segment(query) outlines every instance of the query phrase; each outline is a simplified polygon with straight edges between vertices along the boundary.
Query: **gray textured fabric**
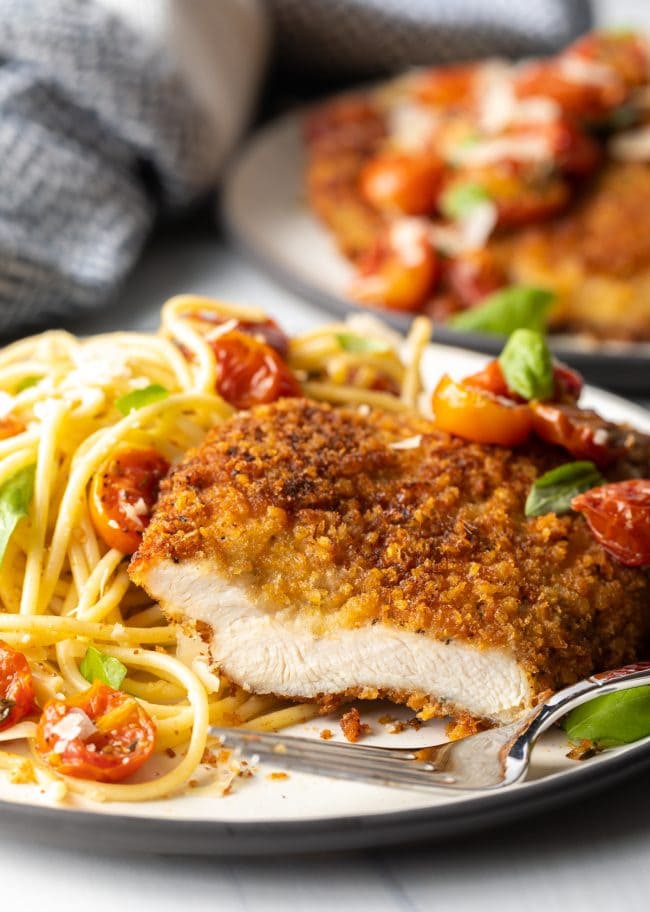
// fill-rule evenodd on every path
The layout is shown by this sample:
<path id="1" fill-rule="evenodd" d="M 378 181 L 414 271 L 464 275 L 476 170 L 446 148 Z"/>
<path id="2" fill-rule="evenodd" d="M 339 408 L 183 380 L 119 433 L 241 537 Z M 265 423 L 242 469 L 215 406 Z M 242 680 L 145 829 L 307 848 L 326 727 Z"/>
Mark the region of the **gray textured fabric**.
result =
<path id="1" fill-rule="evenodd" d="M 276 26 L 277 52 L 288 67 L 328 74 L 367 77 L 414 65 L 477 58 L 489 55 L 520 56 L 549 53 L 566 44 L 592 25 L 590 0 L 268 0 Z"/>
<path id="2" fill-rule="evenodd" d="M 211 148 L 212 128 L 161 48 L 151 45 L 124 22 L 89 0 L 0 0 L 0 332 L 14 331 L 39 319 L 52 322 L 102 305 L 110 298 L 136 259 L 158 210 L 181 208 L 207 189 L 213 175 Z M 587 0 L 511 0 L 267 0 L 276 28 L 278 54 L 296 67 L 361 76 L 411 64 L 496 53 L 517 54 L 553 50 L 589 25 Z"/>

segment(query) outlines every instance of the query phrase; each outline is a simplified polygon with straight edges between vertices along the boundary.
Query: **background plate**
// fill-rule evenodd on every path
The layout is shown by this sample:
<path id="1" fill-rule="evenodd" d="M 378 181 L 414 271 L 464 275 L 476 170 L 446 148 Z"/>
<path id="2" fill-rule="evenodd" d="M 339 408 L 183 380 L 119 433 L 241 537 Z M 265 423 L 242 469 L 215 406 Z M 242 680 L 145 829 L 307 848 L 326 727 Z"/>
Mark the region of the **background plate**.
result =
<path id="1" fill-rule="evenodd" d="M 352 267 L 339 253 L 330 234 L 312 214 L 306 202 L 303 185 L 305 154 L 300 132 L 300 113 L 293 112 L 278 119 L 259 131 L 238 154 L 224 184 L 222 211 L 226 229 L 236 244 L 282 285 L 336 313 L 343 314 L 359 309 L 359 304 L 346 297 L 345 290 L 352 275 Z M 575 366 L 592 382 L 639 394 L 650 392 L 650 343 L 598 342 L 578 336 L 556 335 L 551 337 L 552 347 L 557 355 Z M 435 340 L 443 344 L 467 346 L 481 352 L 499 353 L 504 343 L 501 337 L 463 332 L 440 325 L 435 328 Z M 410 317 L 399 313 L 372 309 L 402 332 L 408 327 Z"/>
<path id="2" fill-rule="evenodd" d="M 226 798 L 189 789 L 186 794 L 163 801 L 136 804 L 116 803 L 93 805 L 73 797 L 58 805 L 35 786 L 11 785 L 0 773 L 0 827 L 30 840 L 103 850 L 191 854 L 249 855 L 359 848 L 431 838 L 443 839 L 529 813 L 601 789 L 650 764 L 650 739 L 579 763 L 566 759 L 567 745 L 564 734 L 557 730 L 547 733 L 535 748 L 529 781 L 501 792 L 410 791 L 330 779 L 292 772 L 286 780 L 267 780 L 267 775 L 278 767 L 263 766 L 255 777 L 237 781 L 233 793 Z M 460 349 L 430 345 L 425 354 L 423 371 L 429 389 L 444 371 L 458 378 L 481 367 L 485 357 Z M 445 740 L 443 723 L 435 720 L 414 731 L 392 736 L 377 720 L 388 708 L 361 704 L 363 720 L 372 723 L 373 737 L 367 743 L 421 745 Z M 602 391 L 587 387 L 583 395 L 585 404 L 614 420 L 628 422 L 650 433 L 650 412 Z M 294 733 L 314 737 L 327 726 L 340 736 L 337 716 L 320 718 L 295 728 Z M 390 706 L 391 716 L 409 717 L 408 710 Z"/>

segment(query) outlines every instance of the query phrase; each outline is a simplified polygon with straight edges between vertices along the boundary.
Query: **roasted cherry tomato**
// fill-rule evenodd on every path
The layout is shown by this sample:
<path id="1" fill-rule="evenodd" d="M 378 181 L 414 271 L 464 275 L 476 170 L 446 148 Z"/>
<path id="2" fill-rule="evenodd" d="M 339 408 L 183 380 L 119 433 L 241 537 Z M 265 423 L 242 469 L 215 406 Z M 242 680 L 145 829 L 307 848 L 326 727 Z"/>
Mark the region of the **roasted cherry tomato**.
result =
<path id="1" fill-rule="evenodd" d="M 462 64 L 443 67 L 437 67 L 422 73 L 418 77 L 414 87 L 414 92 L 419 99 L 432 106 L 444 108 L 463 107 L 471 103 L 477 74 L 480 68 L 480 64 Z"/>
<path id="2" fill-rule="evenodd" d="M 537 436 L 549 443 L 562 447 L 569 452 L 577 459 L 584 459 L 592 461 L 601 468 L 612 464 L 626 452 L 620 438 L 620 429 L 606 421 L 593 411 L 579 408 L 572 404 L 549 402 L 531 402 L 530 406 L 533 417 L 533 428 Z"/>
<path id="3" fill-rule="evenodd" d="M 424 306 L 434 290 L 439 274 L 438 258 L 424 231 L 403 230 L 403 224 L 396 223 L 387 234 L 382 236 L 360 260 L 358 277 L 351 283 L 350 292 L 353 298 L 366 303 L 400 311 L 418 311 Z"/>
<path id="4" fill-rule="evenodd" d="M 238 330 L 234 330 L 216 338 L 212 344 L 216 359 L 218 371 L 216 387 L 217 391 L 225 400 L 238 409 L 247 409 L 257 404 L 272 402 L 284 397 L 300 397 L 302 393 L 299 383 L 287 365 L 275 350 L 268 345 Z"/>
<path id="5" fill-rule="evenodd" d="M 276 321 L 271 318 L 260 321 L 231 320 L 214 312 L 202 311 L 192 315 L 197 319 L 208 324 L 220 325 L 236 323 L 232 328 L 245 333 L 260 341 L 264 342 L 276 350 L 281 357 L 286 358 L 289 347 L 289 338 Z"/>
<path id="6" fill-rule="evenodd" d="M 169 470 L 169 464 L 156 449 L 124 449 L 112 457 L 92 478 L 89 495 L 89 506 L 91 518 L 96 531 L 109 548 L 114 548 L 126 554 L 132 554 L 139 547 L 143 532 L 150 520 L 151 512 L 157 498 L 160 482 Z"/>
<path id="7" fill-rule="evenodd" d="M 646 84 L 650 75 L 650 62 L 645 42 L 636 34 L 632 32 L 614 31 L 595 31 L 577 40 L 567 52 L 572 55 L 599 64 L 614 72 L 629 88 Z"/>
<path id="8" fill-rule="evenodd" d="M 572 499 L 572 509 L 583 514 L 594 536 L 604 549 L 626 566 L 642 566 L 650 564 L 650 479 L 635 479 L 607 484 L 587 491 Z"/>
<path id="9" fill-rule="evenodd" d="M 401 153 L 383 153 L 369 160 L 363 169 L 360 178 L 360 188 L 363 195 L 369 203 L 379 209 L 411 215 L 426 215 L 434 210 L 440 185 L 442 169 L 441 163 L 432 156 Z"/>
<path id="10" fill-rule="evenodd" d="M 457 177 L 448 184 L 446 189 L 451 189 L 456 184 L 476 184 L 484 189 L 488 197 L 496 207 L 499 227 L 510 228 L 545 220 L 562 211 L 570 201 L 570 187 L 562 176 L 553 172 L 547 173 L 544 169 L 523 167 L 511 161 L 505 160 L 499 163 L 464 169 Z"/>
<path id="11" fill-rule="evenodd" d="M 571 78 L 570 69 L 580 71 L 582 58 L 568 52 L 555 59 L 532 64 L 521 71 L 516 80 L 516 90 L 519 97 L 544 96 L 554 100 L 566 115 L 586 120 L 598 120 L 623 104 L 626 99 L 627 91 L 624 83 L 612 70 L 611 79 L 595 80 Z"/>
<path id="12" fill-rule="evenodd" d="M 9 414 L 0 419 L 0 440 L 7 439 L 25 431 L 25 426 L 21 421 L 11 414 Z"/>
<path id="13" fill-rule="evenodd" d="M 565 119 L 559 119 L 543 126 L 535 125 L 538 131 L 542 130 L 549 143 L 555 163 L 560 170 L 569 174 L 579 176 L 585 176 L 591 174 L 598 166 L 602 158 L 601 146 L 580 127 Z"/>
<path id="14" fill-rule="evenodd" d="M 156 724 L 134 698 L 97 680 L 88 690 L 64 700 L 54 699 L 45 704 L 36 732 L 36 749 L 46 763 L 61 774 L 101 782 L 118 782 L 136 772 L 152 754 L 155 744 Z"/>
<path id="15" fill-rule="evenodd" d="M 467 385 L 463 382 L 456 383 L 447 375 L 443 375 L 433 394 L 432 403 L 436 425 L 441 429 L 470 441 L 508 446 L 514 446 L 524 442 L 530 434 L 532 427 L 532 417 L 528 405 L 519 405 L 508 399 L 502 398 Z"/>
<path id="16" fill-rule="evenodd" d="M 35 709 L 34 694 L 31 672 L 26 657 L 4 642 L 0 640 L 0 731 L 9 728 L 17 723 Z"/>
<path id="17" fill-rule="evenodd" d="M 454 295 L 460 300 L 465 307 L 470 307 L 476 304 L 489 294 L 507 284 L 507 278 L 488 250 L 480 248 L 462 253 L 447 261 L 444 265 L 444 281 Z"/>
<path id="18" fill-rule="evenodd" d="M 463 384 L 499 397 L 512 399 L 513 396 L 507 385 L 498 360 L 494 359 L 487 364 L 483 369 L 463 379 Z"/>
<path id="19" fill-rule="evenodd" d="M 474 388 L 480 389 L 498 396 L 511 399 L 516 402 L 523 402 L 520 396 L 510 391 L 503 375 L 499 361 L 495 359 L 487 364 L 485 368 L 480 371 L 465 378 L 463 383 Z M 553 403 L 562 403 L 575 405 L 581 393 L 583 382 L 579 374 L 559 361 L 554 361 L 554 390 L 552 399 Z"/>

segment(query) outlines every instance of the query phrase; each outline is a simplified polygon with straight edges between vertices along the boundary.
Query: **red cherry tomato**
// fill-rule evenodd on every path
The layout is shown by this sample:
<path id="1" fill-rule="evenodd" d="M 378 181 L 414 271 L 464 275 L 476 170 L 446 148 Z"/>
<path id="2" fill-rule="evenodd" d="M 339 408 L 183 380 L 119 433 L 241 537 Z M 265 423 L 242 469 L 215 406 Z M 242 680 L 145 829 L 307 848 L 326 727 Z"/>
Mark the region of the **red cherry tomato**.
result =
<path id="1" fill-rule="evenodd" d="M 137 771 L 151 755 L 155 746 L 156 724 L 134 698 L 97 680 L 88 690 L 64 700 L 54 699 L 46 704 L 37 728 L 36 749 L 44 761 L 59 773 L 78 778 L 103 782 L 118 782 Z"/>
<path id="2" fill-rule="evenodd" d="M 593 411 L 581 409 L 572 404 L 549 402 L 531 402 L 530 407 L 532 412 L 533 428 L 537 436 L 549 443 L 562 447 L 578 459 L 590 460 L 602 468 L 612 464 L 625 453 L 625 447 L 620 445 L 620 429 L 605 421 Z"/>
<path id="3" fill-rule="evenodd" d="M 462 303 L 466 307 L 470 307 L 476 304 L 489 294 L 507 284 L 506 276 L 497 264 L 490 252 L 484 249 L 476 249 L 458 255 L 444 264 L 444 280 L 451 291 Z"/>
<path id="4" fill-rule="evenodd" d="M 546 137 L 555 163 L 560 170 L 566 173 L 578 176 L 586 176 L 593 172 L 598 166 L 602 158 L 602 151 L 598 143 L 577 125 L 565 119 L 558 119 L 547 124 L 535 126 L 536 132 Z"/>
<path id="5" fill-rule="evenodd" d="M 217 391 L 225 400 L 238 409 L 248 409 L 257 404 L 273 402 L 281 398 L 302 396 L 300 385 L 292 372 L 277 352 L 268 345 L 238 330 L 233 330 L 215 339 L 211 344 L 215 354 L 218 370 L 216 387 Z"/>
<path id="6" fill-rule="evenodd" d="M 461 64 L 456 65 L 433 68 L 419 75 L 414 90 L 417 97 L 424 102 L 434 107 L 449 108 L 465 106 L 471 103 L 477 74 L 480 68 L 480 64 Z"/>
<path id="7" fill-rule="evenodd" d="M 359 274 L 350 287 L 350 293 L 355 299 L 365 303 L 394 310 L 411 312 L 421 310 L 434 290 L 439 274 L 438 258 L 425 232 L 414 232 L 407 244 L 397 243 L 395 237 L 395 225 L 392 230 L 378 239 L 374 246 L 359 259 Z"/>
<path id="8" fill-rule="evenodd" d="M 640 36 L 632 32 L 620 31 L 596 31 L 577 40 L 568 51 L 572 55 L 596 62 L 606 67 L 619 77 L 627 87 L 640 86 L 647 82 L 650 75 L 650 63 L 647 46 Z"/>
<path id="9" fill-rule="evenodd" d="M 587 491 L 572 499 L 572 509 L 583 514 L 594 536 L 604 549 L 625 565 L 637 567 L 650 564 L 650 479 L 635 479 L 607 484 Z"/>
<path id="10" fill-rule="evenodd" d="M 275 350 L 283 358 L 287 357 L 289 346 L 289 338 L 276 321 L 271 318 L 260 321 L 252 321 L 236 320 L 232 321 L 228 318 L 208 311 L 202 311 L 191 315 L 205 323 L 217 325 L 233 322 L 237 324 L 233 328 L 245 333 L 260 341 L 264 342 Z"/>
<path id="11" fill-rule="evenodd" d="M 444 375 L 439 382 L 433 394 L 432 403 L 436 425 L 447 432 L 478 443 L 498 444 L 509 447 L 523 443 L 529 437 L 532 427 L 532 419 L 529 407 L 525 405 L 519 405 L 508 399 L 503 399 L 492 394 L 452 380 L 448 375 Z"/>
<path id="12" fill-rule="evenodd" d="M 597 120 L 623 104 L 627 95 L 625 83 L 612 72 L 612 79 L 605 81 L 589 81 L 570 78 L 565 69 L 568 54 L 552 60 L 533 64 L 522 71 L 517 78 L 516 90 L 519 97 L 545 96 L 555 101 L 565 114 L 584 120 Z"/>
<path id="13" fill-rule="evenodd" d="M 362 170 L 360 178 L 360 188 L 363 195 L 370 204 L 381 210 L 399 212 L 409 215 L 426 215 L 434 210 L 440 185 L 442 169 L 441 163 L 432 156 L 401 153 L 382 153 L 366 163 Z"/>
<path id="14" fill-rule="evenodd" d="M 3 641 L 0 641 L 0 731 L 12 727 L 35 709 L 34 693 L 31 673 L 27 660 L 23 654 L 15 650 Z"/>
<path id="15" fill-rule="evenodd" d="M 109 548 L 114 548 L 126 554 L 133 554 L 140 544 L 143 532 L 150 520 L 152 510 L 157 498 L 160 482 L 169 470 L 169 464 L 156 449 L 125 449 L 114 456 L 96 473 L 91 482 L 89 494 L 89 509 L 94 528 Z"/>
<path id="16" fill-rule="evenodd" d="M 516 394 L 510 391 L 503 375 L 499 361 L 495 359 L 487 364 L 483 370 L 467 377 L 463 380 L 463 384 L 518 402 L 524 401 Z M 581 393 L 583 382 L 579 374 L 559 361 L 554 361 L 554 389 L 552 402 L 575 405 Z"/>

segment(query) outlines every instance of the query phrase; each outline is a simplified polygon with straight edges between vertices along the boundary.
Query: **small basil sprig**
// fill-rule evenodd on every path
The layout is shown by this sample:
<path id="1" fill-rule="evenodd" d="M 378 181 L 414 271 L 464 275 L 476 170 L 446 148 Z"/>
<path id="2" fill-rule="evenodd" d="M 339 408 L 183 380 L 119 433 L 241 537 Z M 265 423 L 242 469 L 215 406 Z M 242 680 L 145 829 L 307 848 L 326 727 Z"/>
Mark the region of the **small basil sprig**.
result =
<path id="1" fill-rule="evenodd" d="M 450 186 L 441 196 L 439 204 L 442 212 L 447 218 L 458 220 L 463 218 L 478 205 L 490 200 L 490 196 L 482 185 L 471 182 L 467 182 Z"/>
<path id="2" fill-rule="evenodd" d="M 352 333 L 337 333 L 336 337 L 338 344 L 344 351 L 354 353 L 384 353 L 390 350 L 390 346 L 384 341 L 371 337 L 367 337 Z"/>
<path id="3" fill-rule="evenodd" d="M 639 687 L 600 696 L 572 710 L 565 719 L 563 725 L 571 741 L 579 742 L 586 739 L 594 742 L 599 747 L 610 747 L 633 742 L 650 735 L 650 685 Z"/>
<path id="4" fill-rule="evenodd" d="M 577 461 L 562 465 L 542 475 L 532 487 L 525 503 L 525 516 L 530 517 L 539 516 L 552 512 L 558 514 L 571 512 L 571 501 L 577 494 L 602 484 L 604 480 L 594 463 L 589 461 Z"/>
<path id="5" fill-rule="evenodd" d="M 91 645 L 87 650 L 80 666 L 80 671 L 84 678 L 91 684 L 98 680 L 115 689 L 119 689 L 127 673 L 127 668 L 117 659 L 102 652 Z"/>
<path id="6" fill-rule="evenodd" d="M 527 400 L 548 398 L 553 395 L 554 386 L 552 357 L 542 333 L 529 329 L 519 329 L 511 334 L 499 358 L 499 362 L 503 376 L 510 391 L 516 393 Z"/>
<path id="7" fill-rule="evenodd" d="M 169 395 L 169 391 L 161 385 L 157 384 L 152 384 L 141 389 L 137 389 L 120 397 L 115 400 L 115 405 L 120 412 L 126 417 L 133 411 L 161 400 L 166 399 Z"/>
<path id="8" fill-rule="evenodd" d="M 525 328 L 543 332 L 545 328 L 547 315 L 554 297 L 554 293 L 546 289 L 523 286 L 511 286 L 492 293 L 478 306 L 462 312 L 449 321 L 450 326 L 462 330 L 507 335 L 520 328 Z"/>
<path id="9" fill-rule="evenodd" d="M 0 489 L 0 566 L 3 561 L 8 543 L 20 519 L 26 516 L 33 496 L 35 472 L 35 465 L 30 465 L 20 470 L 5 482 Z"/>

